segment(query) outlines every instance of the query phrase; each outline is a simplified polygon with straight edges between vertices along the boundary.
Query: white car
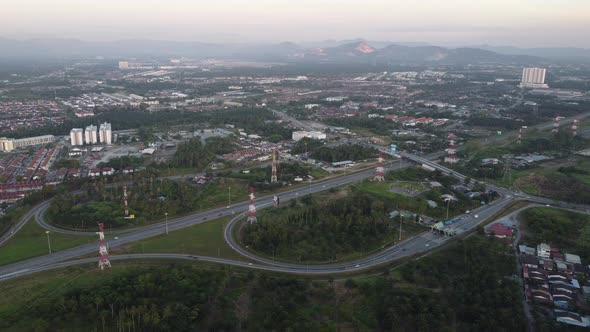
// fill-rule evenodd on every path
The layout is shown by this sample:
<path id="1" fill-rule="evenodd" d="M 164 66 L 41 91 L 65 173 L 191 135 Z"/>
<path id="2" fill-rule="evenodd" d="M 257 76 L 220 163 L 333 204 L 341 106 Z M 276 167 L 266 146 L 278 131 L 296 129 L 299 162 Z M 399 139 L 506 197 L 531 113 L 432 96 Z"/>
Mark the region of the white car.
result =
<path id="1" fill-rule="evenodd" d="M 476 218 L 480 217 L 476 214 L 476 215 L 473 216 Z"/>

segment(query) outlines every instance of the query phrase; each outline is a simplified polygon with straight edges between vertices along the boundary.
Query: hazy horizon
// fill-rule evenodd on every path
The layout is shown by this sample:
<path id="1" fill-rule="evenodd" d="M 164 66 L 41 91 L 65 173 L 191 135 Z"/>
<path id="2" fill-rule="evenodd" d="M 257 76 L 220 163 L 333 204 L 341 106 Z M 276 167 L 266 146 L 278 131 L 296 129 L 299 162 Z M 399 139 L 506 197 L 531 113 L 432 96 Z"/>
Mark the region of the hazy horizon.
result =
<path id="1" fill-rule="evenodd" d="M 15 39 L 48 38 L 78 39 L 88 41 L 108 41 L 128 39 L 217 42 L 277 42 L 290 41 L 298 43 L 326 40 L 366 39 L 400 42 L 422 42 L 445 46 L 478 45 L 482 44 L 523 47 L 590 47 L 590 40 L 586 37 L 590 32 L 590 2 L 579 0 L 523 0 L 516 3 L 508 0 L 482 1 L 453 0 L 447 1 L 423 0 L 413 3 L 379 0 L 354 1 L 316 0 L 287 1 L 283 0 L 222 0 L 214 2 L 171 0 L 165 2 L 150 0 L 144 1 L 134 0 L 122 1 L 106 0 L 92 3 L 92 8 L 85 2 L 70 0 L 57 0 L 49 2 L 38 0 L 25 0 L 4 5 L 0 14 L 0 37 Z"/>

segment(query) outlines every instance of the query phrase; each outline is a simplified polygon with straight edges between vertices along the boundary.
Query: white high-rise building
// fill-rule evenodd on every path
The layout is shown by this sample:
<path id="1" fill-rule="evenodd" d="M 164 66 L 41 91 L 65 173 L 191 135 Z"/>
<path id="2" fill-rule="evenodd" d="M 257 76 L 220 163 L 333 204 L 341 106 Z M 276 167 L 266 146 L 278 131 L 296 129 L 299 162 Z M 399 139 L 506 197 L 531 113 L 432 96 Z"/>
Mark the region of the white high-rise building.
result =
<path id="1" fill-rule="evenodd" d="M 74 146 L 81 146 L 84 144 L 83 137 L 83 129 L 79 128 L 73 128 L 70 132 L 71 145 Z"/>
<path id="2" fill-rule="evenodd" d="M 109 145 L 112 143 L 112 137 L 111 124 L 106 122 L 101 124 L 100 125 L 99 132 L 99 136 L 100 142 Z"/>
<path id="3" fill-rule="evenodd" d="M 545 84 L 546 68 L 538 68 L 535 67 L 531 68 L 523 68 L 523 70 L 520 87 L 539 88 L 545 88 L 549 87 Z"/>
<path id="4" fill-rule="evenodd" d="M 85 135 L 85 143 L 89 145 L 96 144 L 98 143 L 98 140 L 97 127 L 93 125 L 92 125 L 85 127 L 84 137 Z"/>
<path id="5" fill-rule="evenodd" d="M 119 61 L 118 65 L 119 69 L 129 69 L 129 62 L 127 61 Z"/>

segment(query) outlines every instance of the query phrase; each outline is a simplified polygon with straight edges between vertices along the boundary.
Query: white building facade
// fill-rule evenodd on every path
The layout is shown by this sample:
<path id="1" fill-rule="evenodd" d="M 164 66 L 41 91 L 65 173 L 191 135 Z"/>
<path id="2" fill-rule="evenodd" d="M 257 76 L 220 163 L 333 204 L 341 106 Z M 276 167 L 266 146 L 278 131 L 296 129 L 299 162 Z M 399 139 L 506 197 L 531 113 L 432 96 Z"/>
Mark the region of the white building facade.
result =
<path id="1" fill-rule="evenodd" d="M 101 124 L 99 130 L 99 138 L 101 143 L 109 145 L 112 143 L 112 134 L 111 125 L 112 124 L 104 122 L 106 123 Z"/>
<path id="2" fill-rule="evenodd" d="M 521 81 L 521 87 L 540 88 L 545 88 L 549 87 L 545 84 L 546 68 L 540 68 L 532 67 L 530 68 L 523 68 L 522 76 Z"/>
<path id="3" fill-rule="evenodd" d="M 294 141 L 298 141 L 304 138 L 310 138 L 315 139 L 322 140 L 326 139 L 326 134 L 318 131 L 294 131 L 292 134 L 292 138 Z"/>
<path id="4" fill-rule="evenodd" d="M 97 127 L 93 125 L 92 125 L 85 127 L 84 137 L 85 135 L 85 143 L 89 145 L 96 144 L 98 143 L 98 138 Z"/>
<path id="5" fill-rule="evenodd" d="M 71 145 L 74 146 L 81 146 L 84 144 L 83 137 L 83 129 L 79 128 L 74 128 L 70 131 L 70 135 Z"/>

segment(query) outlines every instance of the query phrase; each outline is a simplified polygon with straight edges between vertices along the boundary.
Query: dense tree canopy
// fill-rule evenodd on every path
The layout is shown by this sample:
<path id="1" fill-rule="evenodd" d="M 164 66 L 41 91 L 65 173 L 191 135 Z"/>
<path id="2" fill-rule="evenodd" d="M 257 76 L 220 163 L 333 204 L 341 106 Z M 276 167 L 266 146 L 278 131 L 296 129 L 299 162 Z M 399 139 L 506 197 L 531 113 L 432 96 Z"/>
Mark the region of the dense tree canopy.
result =
<path id="1" fill-rule="evenodd" d="M 396 234 L 397 228 L 390 227 L 387 221 L 386 209 L 389 204 L 365 193 L 353 192 L 348 196 L 327 201 L 310 199 L 308 195 L 302 200 L 306 205 L 288 207 L 277 210 L 272 210 L 260 215 L 258 223 L 246 226 L 243 235 L 243 242 L 251 248 L 283 259 L 303 261 L 325 261 L 337 259 L 348 254 L 376 249 Z"/>
<path id="2" fill-rule="evenodd" d="M 570 211 L 543 207 L 528 209 L 523 212 L 524 221 L 528 230 L 526 238 L 532 245 L 544 242 L 555 246 L 566 252 L 570 251 L 581 256 L 584 261 L 590 260 L 590 217 L 586 215 L 577 213 Z"/>
<path id="3" fill-rule="evenodd" d="M 328 162 L 335 162 L 348 160 L 357 161 L 359 160 L 374 159 L 378 157 L 378 152 L 376 149 L 363 146 L 356 144 L 347 144 L 334 147 L 328 147 L 322 146 L 312 152 L 311 156 L 316 159 Z"/>
<path id="4" fill-rule="evenodd" d="M 136 219 L 123 219 L 124 214 L 123 195 L 123 185 L 108 187 L 104 178 L 89 184 L 86 193 L 77 195 L 60 195 L 55 198 L 47 212 L 48 219 L 53 223 L 70 228 L 96 228 L 97 222 L 104 222 L 106 227 L 120 227 L 132 224 L 137 225 L 156 220 L 161 220 L 166 212 L 172 217 L 203 208 L 213 207 L 227 200 L 226 191 L 226 186 L 221 184 L 222 180 L 217 180 L 202 186 L 194 184 L 188 181 L 176 181 L 151 177 L 138 178 L 133 185 L 128 185 L 128 204 L 130 213 L 135 215 Z M 218 195 L 221 189 L 223 194 Z"/>
<path id="5" fill-rule="evenodd" d="M 518 283 L 506 277 L 514 273 L 514 258 L 507 259 L 506 248 L 502 243 L 474 236 L 431 256 L 403 265 L 394 273 L 385 270 L 384 275 L 358 279 L 350 279 L 345 282 L 303 280 L 293 276 L 271 276 L 262 272 L 237 273 L 233 269 L 203 270 L 185 265 L 170 265 L 147 268 L 114 267 L 111 273 L 86 275 L 84 282 L 74 278 L 68 279 L 69 288 L 55 287 L 51 280 L 44 282 L 48 289 L 35 299 L 27 298 L 27 305 L 18 310 L 3 310 L 0 316 L 0 329 L 45 331 L 62 330 L 111 331 L 333 331 L 339 330 L 420 332 L 437 331 L 496 331 L 517 332 L 526 330 Z"/>
<path id="6" fill-rule="evenodd" d="M 207 139 L 205 143 L 200 138 L 192 138 L 187 142 L 179 144 L 177 150 L 173 159 L 170 163 L 171 166 L 178 167 L 191 167 L 198 171 L 203 170 L 215 159 L 216 155 L 224 154 L 233 151 L 235 148 L 233 139 L 231 137 L 223 138 L 212 137 L 212 138 Z"/>

